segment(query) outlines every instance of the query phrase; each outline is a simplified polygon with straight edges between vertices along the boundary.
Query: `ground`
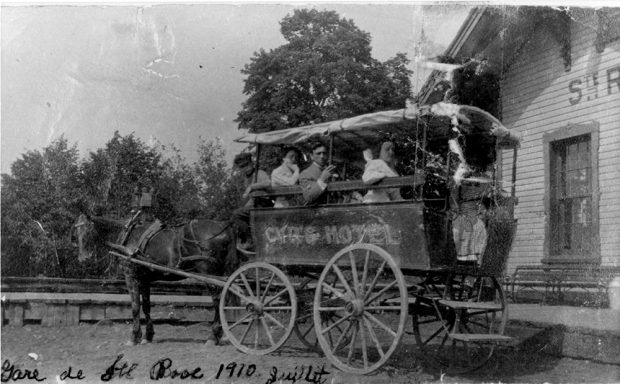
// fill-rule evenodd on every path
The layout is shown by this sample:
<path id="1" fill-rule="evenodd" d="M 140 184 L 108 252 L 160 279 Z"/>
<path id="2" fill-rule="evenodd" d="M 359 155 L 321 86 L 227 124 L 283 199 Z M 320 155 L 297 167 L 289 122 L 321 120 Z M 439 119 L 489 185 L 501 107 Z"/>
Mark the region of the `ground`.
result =
<path id="1" fill-rule="evenodd" d="M 39 325 L 27 325 L 22 327 L 6 326 L 2 328 L 3 383 L 12 370 L 13 379 L 27 372 L 33 378 L 35 368 L 38 372 L 38 378 L 50 383 L 77 382 L 88 383 L 108 380 L 115 383 L 131 382 L 136 383 L 154 382 L 159 372 L 159 382 L 170 383 L 186 382 L 207 383 L 267 383 L 274 369 L 280 373 L 287 372 L 299 383 L 307 382 L 306 377 L 315 383 L 396 383 L 451 382 L 589 383 L 620 383 L 620 366 L 546 356 L 507 349 L 501 351 L 483 368 L 467 375 L 449 376 L 431 370 L 416 353 L 413 337 L 407 334 L 395 354 L 386 365 L 374 374 L 365 376 L 345 374 L 332 367 L 327 359 L 309 351 L 292 335 L 286 345 L 275 353 L 265 356 L 249 356 L 237 351 L 232 345 L 210 346 L 205 345 L 209 330 L 206 324 L 178 325 L 156 324 L 156 339 L 154 343 L 134 346 L 125 345 L 130 329 L 129 323 L 100 323 L 63 327 L 43 327 Z M 236 362 L 233 377 L 229 377 L 231 370 L 225 367 Z M 188 377 L 168 377 L 174 370 Z M 311 377 L 306 375 L 309 365 L 313 370 Z M 295 382 L 292 380 L 282 380 L 283 384 Z M 20 382 L 36 382 L 26 378 Z M 315 375 L 322 368 L 324 373 Z M 113 364 L 117 369 L 109 369 Z M 71 366 L 71 374 L 66 373 Z M 218 377 L 220 365 L 222 369 Z"/>

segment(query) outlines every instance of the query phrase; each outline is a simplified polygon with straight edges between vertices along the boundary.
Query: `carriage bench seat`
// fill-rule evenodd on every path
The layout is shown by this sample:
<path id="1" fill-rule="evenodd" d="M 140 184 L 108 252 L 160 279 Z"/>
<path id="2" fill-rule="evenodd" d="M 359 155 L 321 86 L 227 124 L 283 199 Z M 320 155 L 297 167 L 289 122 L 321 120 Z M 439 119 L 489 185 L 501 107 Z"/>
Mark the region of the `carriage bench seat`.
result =
<path id="1" fill-rule="evenodd" d="M 557 267 L 546 265 L 519 265 L 510 278 L 510 295 L 513 302 L 517 303 L 519 293 L 528 292 L 533 292 L 542 293 L 542 304 L 547 302 L 549 294 L 553 295 L 555 292 L 559 297 L 559 284 L 565 269 L 561 266 Z"/>

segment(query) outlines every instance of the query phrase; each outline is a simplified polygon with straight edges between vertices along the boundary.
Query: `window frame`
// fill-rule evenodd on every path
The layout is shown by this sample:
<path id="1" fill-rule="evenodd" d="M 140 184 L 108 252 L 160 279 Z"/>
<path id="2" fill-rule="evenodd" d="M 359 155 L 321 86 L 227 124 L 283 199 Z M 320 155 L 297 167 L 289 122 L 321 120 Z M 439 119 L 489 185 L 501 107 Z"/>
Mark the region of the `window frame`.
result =
<path id="1" fill-rule="evenodd" d="M 574 263 L 601 264 L 599 221 L 599 199 L 600 195 L 598 175 L 599 127 L 599 122 L 593 122 L 582 124 L 569 124 L 561 129 L 543 134 L 544 181 L 545 185 L 544 196 L 545 224 L 543 263 L 550 264 L 565 264 Z M 594 237 L 589 255 L 572 254 L 574 255 L 553 254 L 552 239 L 552 218 L 551 214 L 552 198 L 551 155 L 555 144 L 561 141 L 589 134 L 590 144 L 590 155 L 589 162 L 591 170 L 591 197 L 592 233 Z"/>

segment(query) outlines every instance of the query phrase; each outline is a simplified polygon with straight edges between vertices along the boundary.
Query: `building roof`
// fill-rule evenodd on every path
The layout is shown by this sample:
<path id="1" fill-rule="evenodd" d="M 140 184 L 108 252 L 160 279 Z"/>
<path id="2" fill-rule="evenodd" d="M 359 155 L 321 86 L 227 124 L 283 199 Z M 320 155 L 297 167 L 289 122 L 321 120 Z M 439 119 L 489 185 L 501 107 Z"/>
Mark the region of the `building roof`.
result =
<path id="1" fill-rule="evenodd" d="M 569 18 L 567 12 L 553 8 L 525 6 L 518 7 L 496 6 L 483 6 L 472 9 L 462 25 L 459 31 L 446 50 L 443 56 L 462 63 L 471 58 L 485 59 L 491 69 L 500 74 L 506 71 L 510 64 L 514 62 L 534 32 L 539 28 L 547 28 L 562 47 L 558 52 L 564 56 L 565 66 L 570 69 L 570 30 L 568 26 Z M 433 71 L 419 93 L 417 101 L 421 105 L 425 104 L 438 83 L 444 79 L 444 73 L 440 71 Z"/>

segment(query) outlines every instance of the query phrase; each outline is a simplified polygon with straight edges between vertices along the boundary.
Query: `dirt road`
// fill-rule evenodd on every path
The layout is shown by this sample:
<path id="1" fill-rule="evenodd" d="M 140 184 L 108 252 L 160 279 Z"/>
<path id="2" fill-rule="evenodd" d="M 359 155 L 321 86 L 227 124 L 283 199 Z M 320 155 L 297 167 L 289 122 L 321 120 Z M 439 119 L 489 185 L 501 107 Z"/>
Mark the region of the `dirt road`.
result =
<path id="1" fill-rule="evenodd" d="M 413 337 L 408 335 L 403 339 L 401 346 L 387 364 L 373 375 L 361 376 L 343 373 L 332 367 L 327 359 L 307 350 L 293 335 L 282 349 L 268 356 L 250 356 L 240 353 L 230 344 L 212 347 L 204 345 L 209 331 L 206 324 L 182 325 L 156 324 L 156 339 L 154 343 L 135 346 L 125 346 L 131 326 L 119 323 L 65 327 L 42 327 L 38 325 L 19 327 L 7 326 L 2 328 L 2 378 L 20 382 L 75 383 L 124 382 L 141 383 L 181 383 L 185 382 L 229 384 L 236 383 L 321 383 L 410 383 L 433 382 L 505 382 L 536 383 L 540 382 L 563 383 L 596 382 L 603 383 L 620 382 L 620 367 L 570 359 L 561 359 L 534 354 L 520 354 L 510 350 L 503 350 L 482 369 L 464 376 L 450 377 L 430 370 L 416 353 Z"/>

